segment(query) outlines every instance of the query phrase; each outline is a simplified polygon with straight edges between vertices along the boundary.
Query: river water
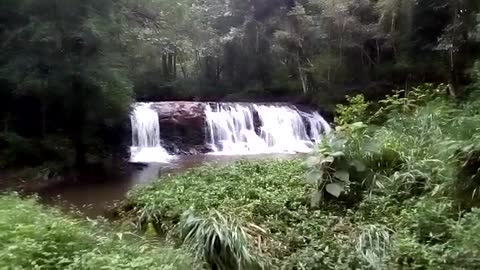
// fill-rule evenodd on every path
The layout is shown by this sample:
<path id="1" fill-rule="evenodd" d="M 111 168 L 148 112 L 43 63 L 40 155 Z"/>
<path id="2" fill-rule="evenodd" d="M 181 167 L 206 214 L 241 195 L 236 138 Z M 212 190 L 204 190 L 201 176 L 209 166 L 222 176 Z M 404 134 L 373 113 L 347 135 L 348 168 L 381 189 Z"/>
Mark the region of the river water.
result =
<path id="1" fill-rule="evenodd" d="M 277 159 L 287 159 L 298 157 L 298 155 L 276 154 L 263 154 L 261 155 L 233 156 L 201 155 L 181 156 L 173 156 L 168 163 L 150 163 L 145 165 L 131 164 L 125 168 L 114 168 L 98 170 L 91 170 L 82 172 L 74 179 L 69 179 L 63 182 L 45 188 L 37 192 L 42 201 L 49 205 L 58 206 L 65 209 L 70 208 L 77 210 L 90 217 L 103 216 L 113 207 L 115 203 L 125 199 L 128 192 L 133 188 L 137 186 L 145 185 L 162 177 L 171 174 L 180 173 L 188 169 L 208 164 L 226 165 L 242 159 L 254 160 Z"/>

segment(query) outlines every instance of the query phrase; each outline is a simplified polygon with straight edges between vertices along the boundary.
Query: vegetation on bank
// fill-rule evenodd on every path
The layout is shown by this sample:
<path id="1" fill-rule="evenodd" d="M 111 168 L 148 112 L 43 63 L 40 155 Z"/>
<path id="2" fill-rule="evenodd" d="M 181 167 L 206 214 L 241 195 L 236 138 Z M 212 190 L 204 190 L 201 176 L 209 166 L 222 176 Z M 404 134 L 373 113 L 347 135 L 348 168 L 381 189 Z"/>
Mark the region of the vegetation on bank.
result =
<path id="1" fill-rule="evenodd" d="M 193 257 L 186 252 L 169 247 L 154 241 L 147 241 L 141 237 L 127 232 L 113 231 L 107 228 L 106 223 L 98 220 L 79 220 L 68 217 L 56 210 L 39 205 L 35 199 L 22 199 L 15 195 L 0 195 L 0 269 L 89 269 L 93 270 L 102 269 L 146 269 L 183 270 L 200 269 L 194 262 Z"/>
<path id="2" fill-rule="evenodd" d="M 397 93 L 376 104 L 370 104 L 360 97 L 352 98 L 349 106 L 339 107 L 336 132 L 325 138 L 313 156 L 304 161 L 298 160 L 253 162 L 243 161 L 231 166 L 202 168 L 165 179 L 131 193 L 129 197 L 130 210 L 127 217 L 133 218 L 141 229 L 151 223 L 159 234 L 191 248 L 215 269 L 253 269 L 257 268 L 310 269 L 478 269 L 480 262 L 476 259 L 480 254 L 480 211 L 476 208 L 480 202 L 478 175 L 480 155 L 480 100 L 474 92 L 467 101 L 460 103 L 445 96 L 446 86 L 425 85 L 405 93 Z"/>

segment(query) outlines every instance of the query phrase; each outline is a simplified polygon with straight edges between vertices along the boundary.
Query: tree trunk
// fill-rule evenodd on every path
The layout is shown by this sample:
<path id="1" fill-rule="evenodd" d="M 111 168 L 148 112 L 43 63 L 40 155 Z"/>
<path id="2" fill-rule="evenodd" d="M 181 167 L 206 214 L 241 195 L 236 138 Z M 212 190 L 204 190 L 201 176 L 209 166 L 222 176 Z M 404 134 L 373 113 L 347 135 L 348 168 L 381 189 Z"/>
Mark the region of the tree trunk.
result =
<path id="1" fill-rule="evenodd" d="M 455 3 L 455 6 L 453 10 L 453 31 L 451 35 L 451 46 L 449 52 L 450 74 L 450 80 L 449 78 L 450 84 L 448 88 L 447 86 L 448 91 L 448 95 L 455 97 L 458 89 L 458 83 L 456 65 L 455 53 L 455 49 L 457 45 L 456 39 L 457 31 L 457 21 L 458 7 Z"/>
<path id="2" fill-rule="evenodd" d="M 167 77 L 169 80 L 173 78 L 174 60 L 173 61 L 174 55 L 175 54 L 169 53 L 168 54 L 168 70 L 167 74 L 168 73 Z"/>
<path id="3" fill-rule="evenodd" d="M 84 140 L 84 130 L 86 122 L 86 118 L 85 111 L 88 106 L 85 106 L 85 99 L 81 83 L 76 80 L 72 84 L 72 90 L 74 94 L 74 99 L 72 111 L 72 116 L 70 120 L 70 135 L 75 151 L 75 166 L 80 169 L 86 165 L 86 146 Z"/>
<path id="4" fill-rule="evenodd" d="M 177 77 L 177 48 L 175 47 L 173 58 L 173 79 L 176 79 Z"/>
<path id="5" fill-rule="evenodd" d="M 218 58 L 216 58 L 217 65 L 216 68 L 216 82 L 219 82 L 221 77 L 222 68 L 221 67 L 220 59 Z"/>
<path id="6" fill-rule="evenodd" d="M 168 54 L 164 53 L 162 55 L 162 68 L 163 78 L 166 79 L 168 78 L 168 64 L 167 55 Z"/>
<path id="7" fill-rule="evenodd" d="M 179 56 L 178 54 L 178 59 L 181 71 L 184 79 L 188 78 L 188 74 L 186 68 L 184 64 L 184 61 L 181 53 Z M 177 54 L 176 55 L 177 57 Z"/>
<path id="8" fill-rule="evenodd" d="M 188 78 L 188 74 L 187 74 L 185 66 L 182 64 L 181 67 L 181 69 L 183 76 L 185 79 Z"/>
<path id="9" fill-rule="evenodd" d="M 306 76 L 299 63 L 298 65 L 298 69 L 299 75 L 302 85 L 303 92 L 304 94 L 308 92 L 308 87 L 307 80 Z"/>

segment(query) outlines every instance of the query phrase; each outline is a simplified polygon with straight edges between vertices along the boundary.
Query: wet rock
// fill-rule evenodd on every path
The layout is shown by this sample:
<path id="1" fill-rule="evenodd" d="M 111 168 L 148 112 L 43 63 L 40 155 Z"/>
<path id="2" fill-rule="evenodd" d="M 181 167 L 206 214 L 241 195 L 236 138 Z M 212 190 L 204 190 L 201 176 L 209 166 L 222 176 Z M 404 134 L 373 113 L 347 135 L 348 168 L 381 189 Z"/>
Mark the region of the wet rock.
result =
<path id="1" fill-rule="evenodd" d="M 180 154 L 194 154 L 207 152 L 206 146 L 206 128 L 205 113 L 204 113 L 206 104 L 199 102 L 159 102 L 157 103 L 152 103 L 151 108 L 158 112 L 161 131 L 161 138 L 163 146 L 171 153 Z"/>

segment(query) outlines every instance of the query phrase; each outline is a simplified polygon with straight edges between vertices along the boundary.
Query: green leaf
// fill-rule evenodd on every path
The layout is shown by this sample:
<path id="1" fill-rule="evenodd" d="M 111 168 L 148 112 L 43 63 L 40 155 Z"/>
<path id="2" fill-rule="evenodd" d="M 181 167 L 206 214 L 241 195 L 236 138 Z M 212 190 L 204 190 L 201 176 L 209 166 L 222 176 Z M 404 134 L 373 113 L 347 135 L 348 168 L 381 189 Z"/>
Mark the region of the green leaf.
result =
<path id="1" fill-rule="evenodd" d="M 316 165 L 320 164 L 321 160 L 319 157 L 315 156 L 310 156 L 305 162 L 306 165 L 311 168 L 312 167 L 316 166 Z"/>
<path id="2" fill-rule="evenodd" d="M 308 184 L 315 185 L 318 181 L 322 179 L 323 175 L 323 170 L 311 170 L 306 176 L 306 180 Z"/>
<path id="3" fill-rule="evenodd" d="M 358 160 L 354 160 L 349 164 L 354 167 L 355 167 L 356 171 L 359 172 L 364 172 L 366 169 L 366 165 L 362 162 Z"/>
<path id="4" fill-rule="evenodd" d="M 329 155 L 335 158 L 340 157 L 341 157 L 345 156 L 344 152 L 340 151 L 336 151 L 338 152 L 335 152 Z"/>
<path id="5" fill-rule="evenodd" d="M 340 180 L 344 182 L 349 182 L 349 178 L 350 176 L 348 171 L 338 171 L 334 173 L 334 176 L 335 178 Z"/>
<path id="6" fill-rule="evenodd" d="M 338 198 L 339 197 L 341 193 L 345 191 L 344 186 L 338 183 L 333 183 L 326 185 L 326 191 L 332 195 Z"/>
<path id="7" fill-rule="evenodd" d="M 368 126 L 366 125 L 362 122 L 354 122 L 356 123 L 352 123 L 351 126 L 352 127 L 357 129 L 359 128 L 363 128 Z"/>

